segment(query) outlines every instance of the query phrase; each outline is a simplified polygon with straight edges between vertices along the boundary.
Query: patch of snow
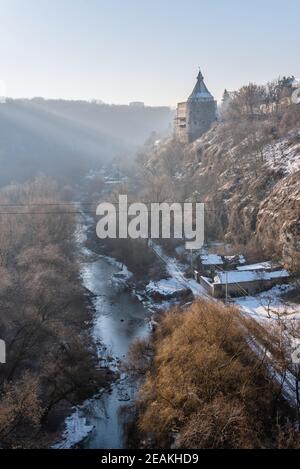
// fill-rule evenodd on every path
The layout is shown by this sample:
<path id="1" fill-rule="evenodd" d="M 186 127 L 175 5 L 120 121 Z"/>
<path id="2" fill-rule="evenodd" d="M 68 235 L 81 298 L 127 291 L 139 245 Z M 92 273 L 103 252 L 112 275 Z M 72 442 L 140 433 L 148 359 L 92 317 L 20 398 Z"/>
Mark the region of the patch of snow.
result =
<path id="1" fill-rule="evenodd" d="M 277 171 L 282 170 L 286 174 L 292 174 L 299 170 L 300 170 L 300 145 L 299 143 L 291 145 L 289 139 L 284 139 L 274 144 L 270 144 L 265 147 L 263 151 L 263 157 L 266 162 L 266 165 L 273 169 Z"/>
<path id="2" fill-rule="evenodd" d="M 86 419 L 82 414 L 80 408 L 76 407 L 74 412 L 70 416 L 65 419 L 65 429 L 60 442 L 52 446 L 53 449 L 68 449 L 74 447 L 78 443 L 88 436 L 89 433 L 93 430 L 93 426 L 87 424 Z"/>
<path id="3" fill-rule="evenodd" d="M 120 184 L 124 182 L 123 180 L 114 180 L 110 179 L 112 180 L 105 180 L 105 184 Z"/>
<path id="4" fill-rule="evenodd" d="M 156 282 L 150 281 L 146 287 L 146 291 L 149 293 L 158 293 L 163 296 L 171 296 L 184 291 L 188 288 L 180 282 L 175 278 L 170 278 L 168 279 L 163 279 Z"/>
<path id="5" fill-rule="evenodd" d="M 284 284 L 275 286 L 266 292 L 263 292 L 255 296 L 249 296 L 237 298 L 234 299 L 234 303 L 238 305 L 242 312 L 256 319 L 276 319 L 279 315 L 288 319 L 300 319 L 300 305 L 290 302 L 284 302 L 280 296 L 284 293 L 294 288 L 293 284 Z"/>
<path id="6" fill-rule="evenodd" d="M 250 270 L 251 271 L 230 271 L 218 273 L 214 278 L 214 282 L 220 284 L 224 284 L 228 283 L 228 284 L 244 282 L 249 282 L 263 280 L 269 280 L 277 278 L 286 278 L 290 276 L 288 272 L 284 269 L 279 270 L 271 272 Z"/>
<path id="7" fill-rule="evenodd" d="M 111 265 L 116 267 L 121 270 L 115 274 L 114 275 L 115 278 L 120 278 L 125 279 L 127 280 L 133 276 L 132 272 L 129 271 L 126 265 L 119 261 L 111 257 L 107 256 L 100 256 L 103 258 Z"/>
<path id="8" fill-rule="evenodd" d="M 180 283 L 186 288 L 190 289 L 195 297 L 207 297 L 209 296 L 206 292 L 204 288 L 195 280 L 190 278 L 186 278 L 184 274 L 184 267 L 175 259 L 170 257 L 163 253 L 161 246 L 155 244 L 152 240 L 150 244 L 155 254 L 166 264 L 168 274 L 174 279 L 175 279 Z"/>

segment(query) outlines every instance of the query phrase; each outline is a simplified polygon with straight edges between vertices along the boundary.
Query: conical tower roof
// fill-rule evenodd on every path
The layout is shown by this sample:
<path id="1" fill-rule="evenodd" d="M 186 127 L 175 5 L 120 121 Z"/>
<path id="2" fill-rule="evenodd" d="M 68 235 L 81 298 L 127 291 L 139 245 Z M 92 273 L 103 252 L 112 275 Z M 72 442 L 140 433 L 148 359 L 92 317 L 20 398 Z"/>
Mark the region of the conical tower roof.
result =
<path id="1" fill-rule="evenodd" d="M 199 71 L 197 78 L 197 82 L 190 96 L 189 95 L 188 101 L 202 101 L 212 100 L 214 99 L 210 92 L 208 90 L 204 82 L 204 78 L 200 70 Z"/>

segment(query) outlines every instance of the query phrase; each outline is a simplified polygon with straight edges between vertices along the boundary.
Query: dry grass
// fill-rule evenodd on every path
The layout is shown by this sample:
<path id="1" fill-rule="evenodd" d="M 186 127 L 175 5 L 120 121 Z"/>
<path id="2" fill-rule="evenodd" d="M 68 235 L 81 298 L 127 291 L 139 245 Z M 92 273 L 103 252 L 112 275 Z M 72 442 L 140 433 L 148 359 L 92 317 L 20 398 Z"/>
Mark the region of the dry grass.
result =
<path id="1" fill-rule="evenodd" d="M 278 397 L 278 386 L 269 378 L 264 362 L 255 355 L 248 345 L 246 329 L 250 324 L 243 320 L 236 309 L 204 301 L 196 301 L 185 314 L 179 308 L 164 315 L 153 338 L 154 356 L 139 394 L 139 429 L 144 434 L 151 435 L 156 446 L 168 447 L 176 436 L 176 446 L 186 448 L 238 448 L 271 447 L 276 439 L 277 423 L 281 421 L 282 403 Z M 251 334 L 259 333 L 253 326 Z"/>

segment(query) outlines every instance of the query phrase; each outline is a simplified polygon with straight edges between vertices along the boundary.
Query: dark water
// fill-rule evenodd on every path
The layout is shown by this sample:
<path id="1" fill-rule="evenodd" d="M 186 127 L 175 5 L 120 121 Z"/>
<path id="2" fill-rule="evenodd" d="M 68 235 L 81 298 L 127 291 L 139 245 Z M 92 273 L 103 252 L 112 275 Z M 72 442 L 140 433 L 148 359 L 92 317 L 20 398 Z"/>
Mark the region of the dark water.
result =
<path id="1" fill-rule="evenodd" d="M 107 355 L 122 360 L 126 357 L 129 346 L 136 338 L 145 336 L 149 332 L 147 311 L 140 301 L 128 291 L 124 291 L 112 275 L 120 271 L 120 267 L 109 262 L 104 257 L 99 260 L 85 263 L 82 272 L 84 285 L 96 295 L 94 302 L 96 310 L 95 321 L 93 330 L 95 341 L 100 340 L 105 347 Z M 83 443 L 83 448 L 124 448 L 125 440 L 123 426 L 125 415 L 121 408 L 130 402 L 134 396 L 134 385 L 129 383 L 127 376 L 123 372 L 120 379 L 112 385 L 111 392 L 107 392 L 98 399 L 92 399 L 84 409 L 87 422 L 95 427 Z"/>

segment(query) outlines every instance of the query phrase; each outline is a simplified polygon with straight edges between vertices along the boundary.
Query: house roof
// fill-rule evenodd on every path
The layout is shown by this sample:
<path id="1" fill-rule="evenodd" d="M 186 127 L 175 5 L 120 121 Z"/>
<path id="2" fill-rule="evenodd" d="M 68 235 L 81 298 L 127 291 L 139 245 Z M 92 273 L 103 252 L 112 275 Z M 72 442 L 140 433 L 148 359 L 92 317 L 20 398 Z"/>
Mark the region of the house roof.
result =
<path id="1" fill-rule="evenodd" d="M 265 261 L 263 262 L 245 265 L 237 267 L 237 270 L 241 271 L 246 270 L 267 270 L 273 268 L 274 266 L 271 261 Z"/>
<path id="2" fill-rule="evenodd" d="M 209 254 L 205 255 L 202 255 L 200 256 L 201 262 L 203 265 L 222 265 L 223 263 L 222 257 L 220 255 L 214 254 Z"/>
<path id="3" fill-rule="evenodd" d="M 231 271 L 218 273 L 214 278 L 214 283 L 219 284 L 228 284 L 258 281 L 263 280 L 261 281 L 269 280 L 277 278 L 285 278 L 289 277 L 289 273 L 285 269 L 281 269 L 276 271 L 271 272 L 250 270 L 251 271 Z"/>
<path id="4" fill-rule="evenodd" d="M 204 82 L 204 78 L 201 72 L 202 71 L 199 71 L 196 84 L 191 94 L 188 99 L 188 101 L 202 101 L 212 100 L 214 99 L 210 92 L 208 90 Z"/>

